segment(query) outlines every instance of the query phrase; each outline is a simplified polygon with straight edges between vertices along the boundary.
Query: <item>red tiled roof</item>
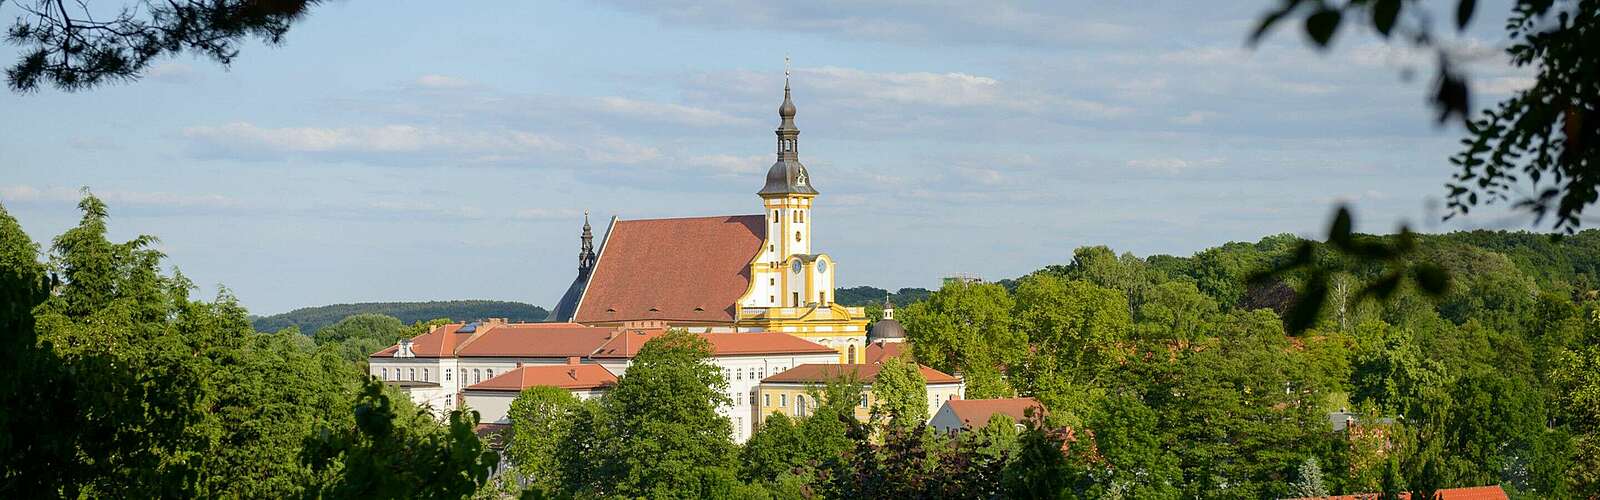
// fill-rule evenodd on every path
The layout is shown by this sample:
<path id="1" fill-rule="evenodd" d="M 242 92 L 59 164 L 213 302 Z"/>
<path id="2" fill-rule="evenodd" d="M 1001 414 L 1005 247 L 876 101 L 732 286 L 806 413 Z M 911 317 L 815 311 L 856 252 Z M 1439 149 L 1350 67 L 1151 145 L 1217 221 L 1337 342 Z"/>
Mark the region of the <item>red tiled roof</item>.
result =
<path id="1" fill-rule="evenodd" d="M 998 399 L 952 399 L 945 403 L 962 423 L 966 426 L 974 428 L 983 427 L 994 414 L 1004 414 L 1010 417 L 1015 421 L 1022 422 L 1027 419 L 1026 412 L 1028 408 L 1035 408 L 1039 411 L 1043 410 L 1042 404 L 1033 398 L 1002 398 Z"/>
<path id="2" fill-rule="evenodd" d="M 852 378 L 867 384 L 872 384 L 883 365 L 877 364 L 801 364 L 783 372 L 777 373 L 762 380 L 763 383 L 795 383 L 824 384 L 835 380 Z M 923 365 L 917 365 L 928 384 L 952 384 L 959 383 L 960 379 Z"/>
<path id="3" fill-rule="evenodd" d="M 607 359 L 626 359 L 634 357 L 646 342 L 665 333 L 666 329 L 652 328 L 647 329 L 598 327 L 569 323 L 488 323 L 479 324 L 474 333 L 458 333 L 464 324 L 448 324 L 413 338 L 413 350 L 417 357 L 478 357 L 557 358 L 581 357 Z M 785 333 L 763 332 L 759 333 L 708 333 L 696 334 L 711 343 L 714 356 L 776 354 L 835 354 L 833 349 Z M 398 347 L 390 346 L 369 357 L 392 357 Z M 455 351 L 440 355 L 443 345 L 451 345 Z"/>
<path id="4" fill-rule="evenodd" d="M 864 350 L 865 358 L 865 362 L 869 364 L 878 364 L 890 358 L 910 353 L 909 345 L 901 342 L 875 342 L 868 345 Z"/>
<path id="5" fill-rule="evenodd" d="M 1438 500 L 1507 500 L 1508 496 L 1500 486 L 1496 485 L 1475 487 L 1455 488 L 1438 490 Z M 1374 500 L 1381 497 L 1380 493 L 1360 493 L 1362 494 L 1321 497 L 1308 497 L 1292 500 Z M 1398 497 L 1408 500 L 1412 497 L 1410 493 L 1400 493 Z"/>
<path id="6" fill-rule="evenodd" d="M 459 346 L 456 352 L 456 356 L 473 357 L 558 357 L 587 356 L 597 348 L 607 342 L 609 337 L 619 334 L 616 329 L 592 327 L 570 323 L 521 323 L 493 325 L 489 329 Z M 491 325 L 480 325 L 480 329 Z"/>
<path id="7" fill-rule="evenodd" d="M 472 335 L 455 332 L 465 325 L 459 323 L 439 326 L 426 333 L 412 338 L 412 351 L 416 357 L 430 358 L 435 357 L 453 357 L 456 345 Z M 399 347 L 392 345 L 369 356 L 370 357 L 392 357 Z"/>
<path id="8" fill-rule="evenodd" d="M 525 365 L 468 387 L 469 390 L 507 391 L 518 392 L 529 387 L 542 386 L 551 386 L 566 389 L 596 389 L 614 385 L 617 379 L 610 371 L 600 365 L 590 364 L 566 364 L 562 365 Z"/>
<path id="9" fill-rule="evenodd" d="M 765 215 L 740 215 L 686 218 L 616 221 L 605 240 L 598 261 L 573 318 L 574 322 L 585 323 L 643 320 L 658 320 L 730 323 L 734 321 L 735 303 L 750 286 L 749 265 L 759 252 L 765 237 Z"/>
<path id="10" fill-rule="evenodd" d="M 758 355 L 763 354 L 832 354 L 838 352 L 830 348 L 787 334 L 771 332 L 761 333 L 704 333 L 696 335 L 707 340 L 712 346 L 714 356 Z M 631 358 L 637 355 L 639 349 L 648 341 L 665 332 L 660 330 L 651 331 L 631 331 L 624 335 L 619 335 L 594 352 L 593 358 Z"/>

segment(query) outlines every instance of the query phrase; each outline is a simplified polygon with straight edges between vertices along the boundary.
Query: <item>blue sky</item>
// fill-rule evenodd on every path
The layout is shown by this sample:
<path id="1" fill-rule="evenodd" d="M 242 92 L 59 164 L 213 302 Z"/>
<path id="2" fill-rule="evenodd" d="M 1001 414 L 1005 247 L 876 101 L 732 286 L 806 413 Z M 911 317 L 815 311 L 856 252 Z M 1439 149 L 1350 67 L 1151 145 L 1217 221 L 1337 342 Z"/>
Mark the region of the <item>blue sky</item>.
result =
<path id="1" fill-rule="evenodd" d="M 582 214 L 635 218 L 759 212 L 756 191 L 772 158 L 785 55 L 792 55 L 802 157 L 822 195 L 815 213 L 817 247 L 839 259 L 841 286 L 934 287 L 942 275 L 966 271 L 997 280 L 1069 260 L 1074 247 L 1102 244 L 1138 254 L 1186 254 L 1221 243 L 1279 233 L 1318 234 L 1336 203 L 1353 202 L 1362 231 L 1387 232 L 1403 221 L 1429 231 L 1479 227 L 1527 228 L 1528 219 L 1490 210 L 1449 226 L 1436 222 L 1459 129 L 1435 127 L 1425 103 L 1431 56 L 1386 45 L 1367 32 L 1347 31 L 1327 54 L 1309 49 L 1293 25 L 1253 51 L 1242 42 L 1269 1 L 1107 3 L 951 2 L 924 4 L 866 0 L 806 3 L 638 1 L 473 3 L 470 8 L 441 9 L 436 1 L 345 1 L 317 7 L 280 48 L 248 45 L 230 68 L 187 57 L 163 60 L 141 81 L 69 95 L 52 90 L 0 97 L 0 201 L 42 243 L 75 223 L 78 189 L 86 185 L 112 205 L 114 237 L 155 234 L 171 262 L 211 295 L 222 284 L 259 315 L 334 302 L 486 298 L 553 304 L 573 276 Z M 1474 31 L 1449 43 L 1476 61 L 1470 69 L 1482 104 L 1530 83 L 1494 49 L 1504 5 L 1481 4 Z M 14 61 L 17 49 L 5 46 L 0 59 Z"/>

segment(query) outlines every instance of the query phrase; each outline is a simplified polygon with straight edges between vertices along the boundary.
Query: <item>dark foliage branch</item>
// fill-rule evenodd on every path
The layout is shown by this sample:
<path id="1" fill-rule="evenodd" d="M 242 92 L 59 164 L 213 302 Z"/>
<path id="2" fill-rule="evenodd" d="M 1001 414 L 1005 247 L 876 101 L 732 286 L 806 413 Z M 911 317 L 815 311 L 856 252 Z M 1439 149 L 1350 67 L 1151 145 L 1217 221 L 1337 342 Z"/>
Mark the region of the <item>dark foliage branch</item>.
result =
<path id="1" fill-rule="evenodd" d="M 1432 36 L 1433 19 L 1417 0 L 1286 0 L 1265 15 L 1249 40 L 1255 44 L 1273 28 L 1289 19 L 1303 17 L 1305 32 L 1317 47 L 1328 48 L 1341 25 L 1366 22 L 1382 36 L 1436 52 L 1438 61 L 1432 102 L 1440 123 L 1458 119 L 1468 131 L 1461 151 L 1450 159 L 1459 169 L 1448 184 L 1448 218 L 1465 215 L 1480 204 L 1509 203 L 1534 215 L 1536 225 L 1552 215 L 1551 227 L 1570 234 L 1580 228 L 1583 210 L 1600 196 L 1600 94 L 1600 0 L 1516 0 L 1505 24 L 1508 54 L 1513 65 L 1535 69 L 1535 83 L 1474 118 L 1470 89 L 1457 61 L 1462 58 Z M 1452 26 L 1464 31 L 1477 13 L 1476 0 L 1456 0 Z"/>
<path id="2" fill-rule="evenodd" d="M 1437 264 L 1414 261 L 1418 248 L 1415 234 L 1404 226 L 1395 238 L 1378 238 L 1354 233 L 1353 216 L 1347 207 L 1340 207 L 1336 213 L 1326 243 L 1302 241 L 1291 259 L 1254 276 L 1251 281 L 1258 283 L 1271 283 L 1293 274 L 1305 275 L 1304 287 L 1284 317 L 1285 327 L 1291 333 L 1298 333 L 1314 326 L 1331 294 L 1330 284 L 1335 274 L 1356 272 L 1356 267 L 1378 264 L 1383 269 L 1378 278 L 1368 281 L 1353 295 L 1357 302 L 1370 299 L 1387 300 L 1409 280 L 1427 295 L 1437 297 L 1445 292 L 1449 282 L 1449 274 Z"/>
<path id="3" fill-rule="evenodd" d="M 23 49 L 19 60 L 5 70 L 9 87 L 15 92 L 30 92 L 48 84 L 65 91 L 85 90 L 104 84 L 137 79 L 156 57 L 187 52 L 204 55 L 224 65 L 231 63 L 244 39 L 255 38 L 269 44 L 280 44 L 291 25 L 322 0 L 145 0 L 108 8 L 93 8 L 87 0 L 13 0 L 21 12 L 7 29 L 5 41 Z"/>

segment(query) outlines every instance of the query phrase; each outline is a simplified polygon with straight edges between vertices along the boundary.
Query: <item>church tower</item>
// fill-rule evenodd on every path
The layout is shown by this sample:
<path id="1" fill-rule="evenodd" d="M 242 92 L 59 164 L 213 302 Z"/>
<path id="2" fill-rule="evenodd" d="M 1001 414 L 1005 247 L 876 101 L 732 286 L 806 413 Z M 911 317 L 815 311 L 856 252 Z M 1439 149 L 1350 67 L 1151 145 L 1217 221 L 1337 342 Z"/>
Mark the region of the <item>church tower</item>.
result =
<path id="1" fill-rule="evenodd" d="M 819 193 L 813 185 L 808 171 L 799 159 L 798 137 L 800 132 L 795 123 L 796 110 L 786 67 L 783 100 L 778 110 L 780 123 L 775 132 L 777 140 L 776 160 L 767 173 L 764 184 L 757 194 L 762 201 L 766 237 L 760 252 L 750 264 L 751 286 L 738 303 L 738 328 L 742 331 L 775 331 L 793 334 L 839 350 L 841 363 L 854 362 L 865 347 L 866 319 L 863 308 L 841 306 L 834 302 L 836 267 L 832 257 L 813 249 L 814 224 L 812 210 Z"/>
<path id="2" fill-rule="evenodd" d="M 781 259 L 794 255 L 807 255 L 811 253 L 811 234 L 808 221 L 812 204 L 819 192 L 812 187 L 808 172 L 798 158 L 798 136 L 800 132 L 795 123 L 796 108 L 792 100 L 789 82 L 786 74 L 783 103 L 779 106 L 780 125 L 775 132 L 777 136 L 777 159 L 768 171 L 765 184 L 758 194 L 762 199 L 767 213 L 769 238 L 777 245 L 771 250 L 776 258 Z M 771 238 L 772 235 L 783 235 L 783 238 Z"/>

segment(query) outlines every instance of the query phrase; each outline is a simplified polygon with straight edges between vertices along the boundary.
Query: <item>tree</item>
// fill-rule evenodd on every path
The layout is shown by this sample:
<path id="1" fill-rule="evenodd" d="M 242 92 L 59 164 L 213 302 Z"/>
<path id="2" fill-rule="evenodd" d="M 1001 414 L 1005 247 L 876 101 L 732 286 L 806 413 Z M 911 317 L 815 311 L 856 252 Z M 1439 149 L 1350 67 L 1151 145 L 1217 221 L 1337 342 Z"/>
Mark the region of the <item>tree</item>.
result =
<path id="1" fill-rule="evenodd" d="M 1019 280 L 1012 316 L 1018 329 L 1027 337 L 1030 348 L 1019 370 L 1014 370 L 1017 383 L 1026 393 L 1039 397 L 1046 406 L 1063 414 L 1081 414 L 1090 408 L 1092 390 L 1101 376 L 1121 359 L 1122 345 L 1131 330 L 1131 315 L 1122 293 L 1084 281 L 1069 281 L 1047 274 L 1034 274 Z"/>
<path id="2" fill-rule="evenodd" d="M 696 488 L 695 479 L 707 469 L 733 469 L 734 447 L 730 439 L 731 423 L 716 410 L 732 403 L 727 394 L 727 383 L 718 368 L 709 362 L 712 350 L 708 341 L 691 333 L 676 329 L 648 341 L 640 350 L 614 388 L 601 398 L 595 426 L 594 461 L 583 465 L 595 468 L 591 484 L 594 493 L 636 496 L 684 495 Z"/>
<path id="3" fill-rule="evenodd" d="M 6 70 L 9 86 L 15 92 L 30 92 L 47 83 L 66 91 L 86 90 L 102 84 L 136 79 L 158 57 L 189 53 L 204 55 L 226 66 L 238 55 L 240 43 L 251 38 L 273 45 L 281 43 L 291 25 L 301 19 L 318 0 L 190 0 L 161 2 L 142 0 L 120 8 L 114 15 L 106 16 L 109 11 L 92 9 L 86 4 L 44 0 L 12 0 L 23 13 L 7 30 L 7 41 L 22 48 L 20 60 Z"/>
<path id="4" fill-rule="evenodd" d="M 1173 281 L 1157 285 L 1146 292 L 1145 300 L 1137 310 L 1137 316 L 1142 325 L 1139 329 L 1142 337 L 1168 340 L 1175 346 L 1182 346 L 1198 338 L 1206 329 L 1206 320 L 1219 309 L 1216 302 L 1202 294 L 1191 281 Z"/>
<path id="5" fill-rule="evenodd" d="M 474 432 L 478 417 L 476 412 L 457 410 L 450 412 L 448 430 L 440 429 L 426 413 L 400 410 L 384 391 L 382 382 L 369 377 L 356 406 L 354 427 L 329 429 L 307 443 L 302 459 L 316 471 L 331 477 L 308 492 L 308 496 L 327 498 L 460 498 L 468 496 L 485 483 L 498 458 L 495 452 L 484 447 Z"/>
<path id="6" fill-rule="evenodd" d="M 1325 497 L 1329 495 L 1328 490 L 1324 484 L 1322 471 L 1316 457 L 1308 457 L 1297 469 L 1295 482 L 1291 487 L 1290 494 L 1298 498 Z"/>
<path id="7" fill-rule="evenodd" d="M 928 421 L 928 407 L 926 381 L 917 364 L 898 357 L 892 357 L 884 361 L 872 385 L 875 401 L 872 412 L 875 417 L 887 418 L 890 425 L 911 426 Z"/>
<path id="8" fill-rule="evenodd" d="M 800 430 L 789 417 L 781 413 L 774 413 L 768 417 L 741 449 L 740 477 L 748 481 L 773 481 L 786 472 L 791 472 L 808 458 Z"/>
<path id="9" fill-rule="evenodd" d="M 536 484 L 543 487 L 555 488 L 560 485 L 559 474 L 562 468 L 557 455 L 561 441 L 566 440 L 581 401 L 567 390 L 550 386 L 535 386 L 523 390 L 513 401 L 507 413 L 512 423 L 512 435 L 505 451 L 523 484 Z"/>
<path id="10" fill-rule="evenodd" d="M 1010 314 L 1014 304 L 1005 289 L 999 285 L 950 282 L 924 300 L 897 311 L 897 319 L 907 330 L 915 359 L 936 369 L 964 374 L 967 385 L 967 398 L 1011 397 L 1015 391 L 1004 377 L 1002 367 L 1017 366 L 1026 351 L 1026 338 L 1013 329 Z"/>

